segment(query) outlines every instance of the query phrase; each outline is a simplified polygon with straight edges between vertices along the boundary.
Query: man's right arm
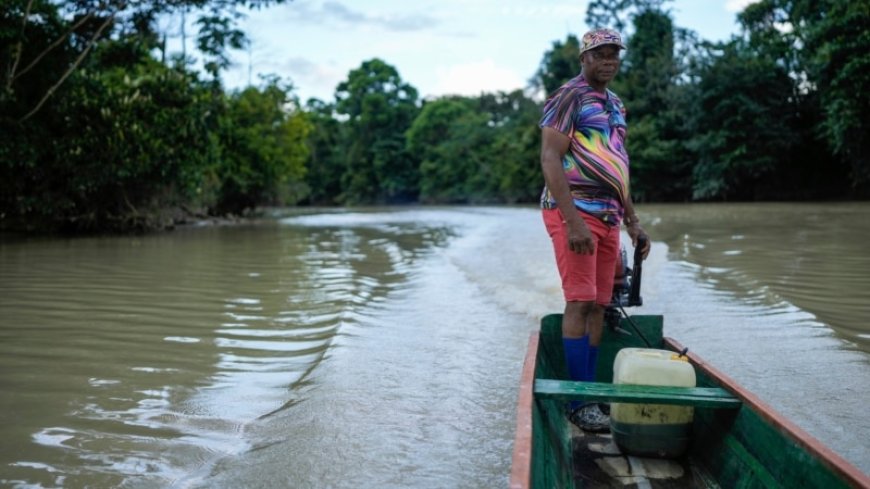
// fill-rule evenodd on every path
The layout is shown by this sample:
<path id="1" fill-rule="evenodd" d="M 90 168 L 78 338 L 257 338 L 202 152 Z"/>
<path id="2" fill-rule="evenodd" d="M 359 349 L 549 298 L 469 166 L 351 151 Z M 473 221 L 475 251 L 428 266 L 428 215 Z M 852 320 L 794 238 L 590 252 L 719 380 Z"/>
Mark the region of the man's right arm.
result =
<path id="1" fill-rule="evenodd" d="M 549 191 L 555 200 L 567 226 L 567 236 L 569 248 L 575 252 L 583 254 L 592 254 L 594 250 L 594 242 L 590 231 L 574 206 L 573 198 L 564 172 L 562 160 L 571 145 L 569 137 L 550 127 L 542 127 L 541 165 L 545 182 Z"/>

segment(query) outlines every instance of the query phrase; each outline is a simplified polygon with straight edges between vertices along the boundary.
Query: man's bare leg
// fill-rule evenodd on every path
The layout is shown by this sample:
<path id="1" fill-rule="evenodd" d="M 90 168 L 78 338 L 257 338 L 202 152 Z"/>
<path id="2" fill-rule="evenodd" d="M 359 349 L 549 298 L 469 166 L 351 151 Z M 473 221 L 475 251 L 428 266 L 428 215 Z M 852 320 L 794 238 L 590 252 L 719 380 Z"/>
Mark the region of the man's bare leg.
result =
<path id="1" fill-rule="evenodd" d="M 590 344 L 596 346 L 600 344 L 603 331 L 604 313 L 604 307 L 591 301 L 583 302 L 572 301 L 566 303 L 562 325 L 562 334 L 563 338 L 580 338 L 588 334 L 590 337 Z"/>

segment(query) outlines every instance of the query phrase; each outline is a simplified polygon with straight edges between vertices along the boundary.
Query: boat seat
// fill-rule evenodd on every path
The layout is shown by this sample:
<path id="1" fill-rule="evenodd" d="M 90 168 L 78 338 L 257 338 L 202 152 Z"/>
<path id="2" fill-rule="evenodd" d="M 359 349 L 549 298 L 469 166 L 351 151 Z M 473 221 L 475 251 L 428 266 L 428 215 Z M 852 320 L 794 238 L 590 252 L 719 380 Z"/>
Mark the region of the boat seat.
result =
<path id="1" fill-rule="evenodd" d="M 583 400 L 606 402 L 683 405 L 704 408 L 735 409 L 742 405 L 742 401 L 723 388 L 658 386 L 600 383 L 545 379 L 536 379 L 534 386 L 534 393 L 537 398 L 553 399 L 566 401 Z"/>

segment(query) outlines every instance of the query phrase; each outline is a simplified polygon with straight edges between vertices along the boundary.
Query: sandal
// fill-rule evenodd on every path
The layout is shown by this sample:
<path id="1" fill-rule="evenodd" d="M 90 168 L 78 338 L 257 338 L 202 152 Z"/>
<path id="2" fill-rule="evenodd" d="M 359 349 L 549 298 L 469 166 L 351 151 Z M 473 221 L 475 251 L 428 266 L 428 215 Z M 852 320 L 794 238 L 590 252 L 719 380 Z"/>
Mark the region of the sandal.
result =
<path id="1" fill-rule="evenodd" d="M 610 431 L 610 426 L 609 405 L 597 403 L 587 403 L 571 411 L 569 415 L 569 420 L 582 430 L 594 433 L 602 433 Z"/>

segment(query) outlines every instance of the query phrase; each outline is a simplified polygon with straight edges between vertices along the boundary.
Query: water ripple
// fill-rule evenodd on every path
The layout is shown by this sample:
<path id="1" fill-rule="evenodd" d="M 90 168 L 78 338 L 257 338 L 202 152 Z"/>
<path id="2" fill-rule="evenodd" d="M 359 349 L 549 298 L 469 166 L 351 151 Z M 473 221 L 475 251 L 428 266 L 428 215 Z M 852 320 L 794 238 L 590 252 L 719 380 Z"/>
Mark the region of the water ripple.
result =
<path id="1" fill-rule="evenodd" d="M 292 390 L 301 389 L 339 337 L 352 335 L 376 307 L 406 279 L 415 259 L 440 235 L 410 222 L 390 225 L 372 220 L 362 229 L 288 226 L 262 229 L 205 229 L 158 237 L 89 239 L 0 246 L 0 340 L 0 385 L 17 395 L 2 397 L 2 420 L 26 415 L 30 422 L 6 430 L 7 446 L 22 447 L 15 451 L 0 449 L 0 463 L 9 468 L 0 482 L 26 485 L 119 486 L 131 477 L 146 477 L 158 485 L 167 485 L 206 468 L 216 460 L 251 448 L 243 436 L 246 424 L 299 402 Z"/>

